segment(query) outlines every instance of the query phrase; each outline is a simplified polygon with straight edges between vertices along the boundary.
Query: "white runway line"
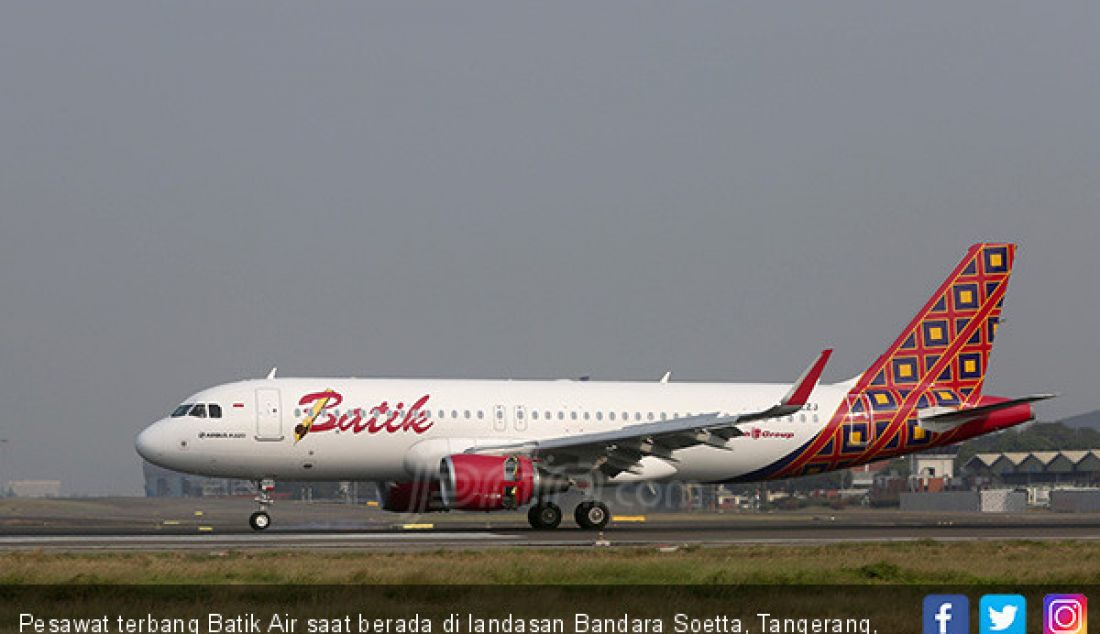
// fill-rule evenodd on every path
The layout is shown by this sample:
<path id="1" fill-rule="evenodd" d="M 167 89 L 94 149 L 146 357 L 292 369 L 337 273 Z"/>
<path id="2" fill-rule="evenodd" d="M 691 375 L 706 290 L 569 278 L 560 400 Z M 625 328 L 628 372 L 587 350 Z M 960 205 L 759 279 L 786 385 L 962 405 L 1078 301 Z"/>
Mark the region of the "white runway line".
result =
<path id="1" fill-rule="evenodd" d="M 534 548 L 592 548 L 596 537 L 569 534 L 554 538 L 538 533 L 396 531 L 391 532 L 335 533 L 314 534 L 298 532 L 143 535 L 94 534 L 74 535 L 0 535 L 0 550 L 22 550 L 38 548 L 59 551 L 142 551 L 208 549 L 373 549 L 490 548 L 496 546 Z M 767 545 L 796 547 L 835 544 L 909 543 L 921 541 L 941 542 L 1050 541 L 1092 541 L 1100 539 L 1100 534 L 1043 535 L 1029 532 L 1002 534 L 989 533 L 938 535 L 876 535 L 833 537 L 766 537 L 715 535 L 656 534 L 645 537 L 625 532 L 607 534 L 612 547 L 643 547 L 670 543 L 708 547 Z"/>
<path id="2" fill-rule="evenodd" d="M 0 546 L 51 545 L 126 544 L 138 546 L 162 544 L 213 544 L 240 543 L 252 545 L 259 543 L 275 545 L 323 542 L 384 542 L 421 541 L 476 541 L 519 540 L 521 536 L 492 533 L 454 533 L 402 532 L 397 533 L 325 534 L 280 534 L 276 533 L 254 534 L 235 534 L 169 535 L 156 536 L 142 535 L 34 535 L 0 536 Z"/>

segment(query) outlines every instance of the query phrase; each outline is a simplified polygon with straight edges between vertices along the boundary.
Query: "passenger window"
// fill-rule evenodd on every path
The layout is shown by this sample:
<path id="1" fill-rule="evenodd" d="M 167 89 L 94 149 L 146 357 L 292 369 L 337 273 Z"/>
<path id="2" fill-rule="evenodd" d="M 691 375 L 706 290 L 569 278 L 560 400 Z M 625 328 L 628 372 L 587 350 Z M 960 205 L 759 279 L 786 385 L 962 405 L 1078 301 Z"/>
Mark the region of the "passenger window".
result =
<path id="1" fill-rule="evenodd" d="M 545 420 L 551 420 L 552 418 L 552 414 L 550 411 L 546 411 L 545 410 L 544 415 Z"/>
<path id="2" fill-rule="evenodd" d="M 179 417 L 186 416 L 189 411 L 193 405 L 191 404 L 181 404 L 171 413 L 171 417 Z"/>
<path id="3" fill-rule="evenodd" d="M 653 412 L 648 412 L 647 415 L 647 420 L 651 421 L 654 420 L 654 416 Z"/>
<path id="4" fill-rule="evenodd" d="M 222 407 L 218 404 L 209 404 L 209 414 L 210 418 L 222 418 Z"/>
<path id="5" fill-rule="evenodd" d="M 662 421 L 667 420 L 667 413 L 665 412 L 661 412 L 660 415 L 660 417 Z"/>
<path id="6" fill-rule="evenodd" d="M 589 414 L 587 411 L 583 413 L 583 417 L 585 421 L 589 420 Z"/>
<path id="7" fill-rule="evenodd" d="M 537 420 L 539 417 L 539 412 L 536 410 L 532 410 L 532 418 L 533 420 Z"/>
<path id="8" fill-rule="evenodd" d="M 465 410 L 464 413 L 464 418 L 469 419 L 471 415 L 469 410 Z"/>
<path id="9" fill-rule="evenodd" d="M 570 415 L 571 419 L 575 421 L 576 419 L 577 421 L 577 412 L 571 412 Z"/>
<path id="10" fill-rule="evenodd" d="M 517 409 L 516 411 L 516 415 L 517 419 L 523 419 L 524 417 L 524 410 L 522 409 Z"/>
<path id="11" fill-rule="evenodd" d="M 596 419 L 602 421 L 603 417 L 602 412 L 598 411 L 595 415 Z"/>
<path id="12" fill-rule="evenodd" d="M 201 418 L 206 418 L 206 408 L 205 404 L 197 404 L 190 410 L 190 416 Z"/>
<path id="13" fill-rule="evenodd" d="M 458 418 L 458 414 L 457 410 L 452 410 L 451 415 L 452 418 L 456 419 Z"/>
<path id="14" fill-rule="evenodd" d="M 477 413 L 477 418 L 479 419 L 483 419 L 484 417 L 484 413 L 482 410 L 478 410 Z"/>
<path id="15" fill-rule="evenodd" d="M 615 412 L 612 411 L 608 413 L 609 420 L 614 421 L 616 417 L 616 416 Z"/>
<path id="16" fill-rule="evenodd" d="M 639 412 L 635 412 L 635 419 L 636 421 L 640 421 L 641 419 L 641 413 Z"/>

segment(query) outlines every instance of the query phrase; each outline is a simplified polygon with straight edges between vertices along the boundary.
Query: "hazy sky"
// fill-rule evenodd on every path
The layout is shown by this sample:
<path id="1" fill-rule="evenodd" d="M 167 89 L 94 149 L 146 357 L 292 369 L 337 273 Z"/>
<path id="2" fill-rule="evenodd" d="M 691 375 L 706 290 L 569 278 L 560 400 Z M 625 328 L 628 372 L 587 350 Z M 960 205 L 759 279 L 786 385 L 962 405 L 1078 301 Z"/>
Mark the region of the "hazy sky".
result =
<path id="1" fill-rule="evenodd" d="M 1021 244 L 987 390 L 1010 395 L 1052 390 L 1064 395 L 1038 410 L 1048 419 L 1100 408 L 1100 281 L 1100 5 L 1087 2 L 681 2 L 387 2 L 28 2 L 0 4 L 0 435 L 10 439 L 0 478 L 60 478 L 73 493 L 139 493 L 142 475 L 132 436 L 189 394 L 211 384 L 264 375 L 276 363 L 282 375 L 657 378 L 670 367 L 676 379 L 790 381 L 826 345 L 838 349 L 825 380 L 854 376 L 881 352 L 974 240 L 1015 240 Z"/>

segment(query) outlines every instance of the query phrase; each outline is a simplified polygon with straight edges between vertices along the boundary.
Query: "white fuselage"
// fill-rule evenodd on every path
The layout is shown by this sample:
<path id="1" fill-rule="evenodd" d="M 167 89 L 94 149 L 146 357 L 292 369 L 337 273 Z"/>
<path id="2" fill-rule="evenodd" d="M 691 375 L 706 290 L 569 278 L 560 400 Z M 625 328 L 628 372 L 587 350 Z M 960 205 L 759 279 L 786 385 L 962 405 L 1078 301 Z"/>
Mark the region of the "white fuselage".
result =
<path id="1" fill-rule="evenodd" d="M 488 380 L 280 378 L 237 382 L 201 391 L 184 402 L 217 405 L 222 416 L 201 418 L 189 414 L 161 419 L 142 432 L 136 441 L 139 452 L 151 462 L 172 469 L 210 476 L 248 479 L 400 481 L 437 473 L 442 457 L 476 447 L 618 429 L 624 426 L 714 412 L 729 414 L 763 410 L 778 402 L 791 386 L 782 384 L 753 384 Z M 622 473 L 611 482 L 672 479 L 717 481 L 735 478 L 773 463 L 808 442 L 824 428 L 846 395 L 848 387 L 817 385 L 804 409 L 793 416 L 738 425 L 745 434 L 729 441 L 724 449 L 700 445 L 676 451 L 672 461 L 645 457 L 639 473 Z"/>

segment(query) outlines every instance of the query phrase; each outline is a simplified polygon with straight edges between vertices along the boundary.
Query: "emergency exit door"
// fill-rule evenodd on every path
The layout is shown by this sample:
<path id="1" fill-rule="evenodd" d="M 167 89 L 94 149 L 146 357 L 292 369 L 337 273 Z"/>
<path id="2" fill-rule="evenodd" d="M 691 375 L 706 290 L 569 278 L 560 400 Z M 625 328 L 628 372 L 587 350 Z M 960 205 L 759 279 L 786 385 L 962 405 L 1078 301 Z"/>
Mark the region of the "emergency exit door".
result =
<path id="1" fill-rule="evenodd" d="M 507 431 L 508 424 L 507 415 L 507 408 L 503 405 L 497 404 L 494 409 L 493 424 L 493 431 L 498 432 L 503 432 Z"/>

